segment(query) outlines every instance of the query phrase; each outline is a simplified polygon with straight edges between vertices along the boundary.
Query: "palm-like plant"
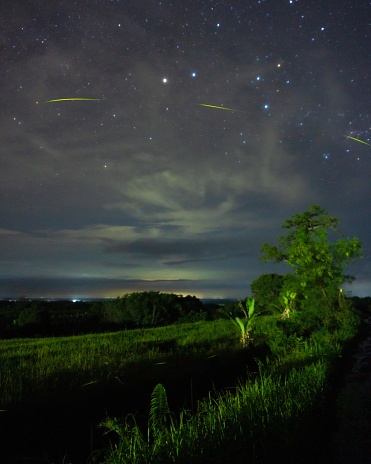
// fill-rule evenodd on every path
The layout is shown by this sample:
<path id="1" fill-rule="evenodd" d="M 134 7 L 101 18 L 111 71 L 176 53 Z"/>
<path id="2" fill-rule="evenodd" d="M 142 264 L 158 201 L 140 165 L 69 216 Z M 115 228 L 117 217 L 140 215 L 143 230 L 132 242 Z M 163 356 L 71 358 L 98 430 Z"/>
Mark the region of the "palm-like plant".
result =
<path id="1" fill-rule="evenodd" d="M 246 348 L 249 344 L 251 340 L 250 333 L 252 329 L 252 324 L 254 319 L 255 303 L 254 298 L 246 298 L 246 307 L 245 309 L 240 300 L 239 306 L 245 317 L 245 320 L 240 319 L 239 317 L 235 317 L 234 324 L 239 328 L 241 332 L 241 336 L 240 340 L 243 348 Z"/>

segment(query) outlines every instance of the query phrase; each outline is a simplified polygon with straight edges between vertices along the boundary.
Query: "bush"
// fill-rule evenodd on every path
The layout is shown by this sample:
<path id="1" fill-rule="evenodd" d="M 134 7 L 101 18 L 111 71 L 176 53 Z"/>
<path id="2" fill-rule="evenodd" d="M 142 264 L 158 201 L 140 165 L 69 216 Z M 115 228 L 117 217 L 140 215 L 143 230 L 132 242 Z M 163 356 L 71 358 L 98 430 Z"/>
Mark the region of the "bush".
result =
<path id="1" fill-rule="evenodd" d="M 252 282 L 251 287 L 252 295 L 255 300 L 255 304 L 256 308 L 259 313 L 268 314 L 272 314 L 277 311 L 277 304 L 278 298 L 287 278 L 285 275 L 281 275 L 274 273 L 270 274 L 264 274 L 259 277 Z"/>
<path id="2" fill-rule="evenodd" d="M 194 296 L 189 296 L 184 297 L 180 295 L 163 293 L 151 291 L 149 292 L 136 292 L 119 297 L 115 300 L 103 304 L 102 314 L 104 322 L 119 324 L 127 326 L 141 327 L 148 326 L 160 326 L 172 324 L 179 321 L 186 322 L 204 320 L 209 317 L 201 301 Z"/>
<path id="3" fill-rule="evenodd" d="M 26 327 L 35 326 L 44 327 L 50 324 L 51 320 L 50 314 L 47 310 L 42 308 L 38 303 L 33 303 L 30 307 L 23 309 L 16 320 L 17 325 L 21 327 Z"/>

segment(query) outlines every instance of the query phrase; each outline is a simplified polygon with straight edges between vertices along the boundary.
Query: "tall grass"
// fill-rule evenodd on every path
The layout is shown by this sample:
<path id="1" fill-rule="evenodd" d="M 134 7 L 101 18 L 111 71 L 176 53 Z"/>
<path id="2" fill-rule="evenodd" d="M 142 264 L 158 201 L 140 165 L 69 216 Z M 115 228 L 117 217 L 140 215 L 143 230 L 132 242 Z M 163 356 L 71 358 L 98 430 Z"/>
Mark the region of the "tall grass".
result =
<path id="1" fill-rule="evenodd" d="M 276 464 L 281 456 L 287 461 L 287 455 L 297 456 L 299 443 L 310 438 L 313 417 L 321 404 L 327 387 L 329 374 L 336 364 L 345 343 L 356 334 L 358 321 L 351 311 L 341 314 L 335 330 L 321 329 L 307 338 L 286 335 L 278 328 L 275 317 L 258 317 L 254 326 L 254 344 L 267 344 L 270 348 L 270 355 L 259 360 L 260 371 L 242 381 L 231 390 L 211 393 L 196 405 L 193 412 L 183 409 L 176 415 L 170 412 L 172 404 L 167 401 L 165 388 L 157 386 L 152 395 L 147 426 L 143 420 L 138 425 L 134 416 L 129 416 L 122 421 L 111 417 L 102 424 L 113 439 L 103 464 L 146 463 L 230 463 L 232 455 L 234 464 L 249 462 L 258 463 L 271 462 L 274 454 Z M 151 385 L 160 368 L 169 365 L 185 371 L 189 366 L 182 365 L 182 360 L 209 359 L 220 353 L 237 349 L 239 345 L 238 333 L 229 319 L 148 329 L 141 329 L 111 333 L 59 338 L 3 340 L 1 344 L 0 359 L 0 409 L 9 409 L 18 404 L 42 404 L 43 399 L 55 396 L 57 402 L 64 395 L 70 398 L 75 397 L 77 392 L 82 395 L 92 386 L 101 386 L 97 393 L 107 394 L 106 385 L 113 382 L 125 383 L 132 377 L 141 381 L 150 375 Z"/>
<path id="2" fill-rule="evenodd" d="M 6 408 L 19 402 L 39 401 L 40 395 L 67 394 L 96 383 L 102 383 L 113 380 L 118 382 L 126 379 L 131 372 L 143 370 L 143 366 L 153 368 L 174 358 L 194 354 L 205 358 L 232 347 L 238 343 L 237 335 L 228 321 L 218 320 L 211 322 L 189 323 L 151 329 L 125 330 L 121 332 L 56 338 L 3 340 L 1 344 L 0 359 L 0 408 Z"/>
<path id="3" fill-rule="evenodd" d="M 245 383 L 240 383 L 233 392 L 216 393 L 199 402 L 196 413 L 192 414 L 186 410 L 181 411 L 178 417 L 171 416 L 166 426 L 162 424 L 156 434 L 147 433 L 130 418 L 121 423 L 117 420 L 108 419 L 101 424 L 109 432 L 115 431 L 118 439 L 111 447 L 103 464 L 176 463 L 220 463 L 231 462 L 235 464 L 249 462 L 255 463 L 276 462 L 295 462 L 302 453 L 301 446 L 305 445 L 311 450 L 311 439 L 321 425 L 316 422 L 316 414 L 320 413 L 328 385 L 329 375 L 340 356 L 345 343 L 356 334 L 358 321 L 350 312 L 337 331 L 320 330 L 306 340 L 291 340 L 265 362 L 260 362 L 260 374 L 255 378 L 247 379 Z M 275 330 L 273 323 L 270 327 L 273 334 Z M 271 323 L 264 320 L 265 328 Z M 148 430 L 152 427 L 149 420 Z"/>
<path id="4" fill-rule="evenodd" d="M 192 415 L 186 411 L 182 411 L 177 421 L 173 419 L 167 427 L 161 427 L 156 435 L 146 434 L 130 419 L 119 425 L 115 421 L 115 429 L 109 419 L 103 424 L 109 430 L 115 430 L 119 437 L 118 445 L 112 446 L 104 464 L 145 463 L 193 463 L 210 462 L 217 463 L 234 462 L 257 462 L 272 454 L 273 450 L 283 449 L 288 450 L 295 442 L 302 415 L 315 405 L 321 392 L 325 386 L 327 370 L 326 363 L 321 361 L 307 365 L 301 370 L 293 369 L 287 377 L 283 378 L 268 374 L 262 373 L 253 382 L 238 386 L 235 393 L 228 392 L 215 396 L 211 395 L 199 403 L 197 414 Z"/>

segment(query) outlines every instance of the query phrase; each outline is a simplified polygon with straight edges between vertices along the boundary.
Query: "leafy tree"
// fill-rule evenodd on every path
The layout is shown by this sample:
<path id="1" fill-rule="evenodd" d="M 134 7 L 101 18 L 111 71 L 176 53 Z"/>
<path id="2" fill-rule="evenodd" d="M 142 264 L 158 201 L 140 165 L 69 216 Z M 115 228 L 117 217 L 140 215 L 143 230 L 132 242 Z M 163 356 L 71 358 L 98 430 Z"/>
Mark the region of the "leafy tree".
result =
<path id="1" fill-rule="evenodd" d="M 203 320 L 207 320 L 211 319 L 211 315 L 216 312 L 210 309 L 205 305 L 195 296 L 188 295 L 184 297 L 182 296 L 178 297 L 177 303 L 177 307 L 179 310 L 179 315 L 176 321 L 180 323 L 187 322 L 195 322 Z"/>
<path id="2" fill-rule="evenodd" d="M 328 211 L 323 209 L 318 205 L 312 205 L 307 211 L 294 215 L 292 219 L 286 220 L 282 227 L 288 230 L 287 234 L 280 237 L 278 246 L 262 244 L 263 261 L 284 262 L 291 266 L 294 272 L 292 278 L 287 280 L 284 285 L 281 294 L 287 297 L 291 294 L 298 295 L 298 300 L 303 309 L 309 301 L 311 305 L 315 301 L 325 303 L 328 307 L 341 306 L 343 302 L 342 285 L 345 281 L 349 281 L 349 277 L 344 274 L 344 268 L 353 261 L 361 256 L 362 243 L 356 238 L 345 238 L 340 235 L 338 228 L 339 221 L 335 218 L 328 215 Z M 340 238 L 333 242 L 328 239 L 330 230 Z"/>
<path id="3" fill-rule="evenodd" d="M 103 322 L 108 323 L 106 322 L 121 325 L 130 321 L 125 311 L 125 297 L 117 297 L 115 300 L 103 302 L 101 310 L 102 318 Z"/>
<path id="4" fill-rule="evenodd" d="M 128 326 L 155 326 L 171 324 L 177 321 L 190 321 L 204 319 L 208 316 L 203 309 L 202 303 L 198 298 L 187 295 L 186 297 L 174 294 L 162 293 L 154 291 L 136 292 L 127 294 L 112 301 L 104 303 L 102 313 L 104 322 L 108 322 Z"/>
<path id="5" fill-rule="evenodd" d="M 125 310 L 131 321 L 138 326 L 156 326 L 174 322 L 177 318 L 179 313 L 178 298 L 176 294 L 167 294 L 154 291 L 150 291 L 146 292 L 136 292 L 126 295 L 125 294 L 126 304 Z"/>
<path id="6" fill-rule="evenodd" d="M 251 284 L 251 289 L 257 311 L 261 313 L 272 312 L 276 309 L 277 299 L 285 282 L 286 276 L 274 273 L 269 274 L 264 274 L 254 280 Z"/>

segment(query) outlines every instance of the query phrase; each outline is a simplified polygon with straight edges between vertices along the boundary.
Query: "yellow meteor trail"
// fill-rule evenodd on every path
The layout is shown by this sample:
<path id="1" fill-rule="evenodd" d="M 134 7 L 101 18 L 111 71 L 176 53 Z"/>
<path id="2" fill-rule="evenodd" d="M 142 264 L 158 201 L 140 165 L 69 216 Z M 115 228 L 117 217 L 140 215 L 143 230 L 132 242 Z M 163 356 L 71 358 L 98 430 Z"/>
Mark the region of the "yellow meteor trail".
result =
<path id="1" fill-rule="evenodd" d="M 371 144 L 368 143 L 357 138 L 350 136 L 345 135 L 346 138 L 351 139 L 355 141 L 359 142 L 368 146 L 371 146 Z"/>
<path id="2" fill-rule="evenodd" d="M 208 104 L 199 104 L 199 106 L 202 106 L 212 108 L 225 110 L 230 111 L 243 112 L 240 110 L 234 109 L 221 106 L 212 105 Z"/>
<path id="3" fill-rule="evenodd" d="M 102 99 L 94 98 L 88 98 L 76 97 L 74 98 L 64 98 L 49 100 L 44 102 L 44 103 L 48 103 L 64 101 L 97 101 Z"/>

